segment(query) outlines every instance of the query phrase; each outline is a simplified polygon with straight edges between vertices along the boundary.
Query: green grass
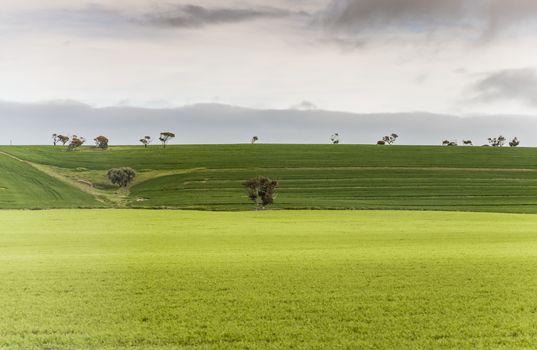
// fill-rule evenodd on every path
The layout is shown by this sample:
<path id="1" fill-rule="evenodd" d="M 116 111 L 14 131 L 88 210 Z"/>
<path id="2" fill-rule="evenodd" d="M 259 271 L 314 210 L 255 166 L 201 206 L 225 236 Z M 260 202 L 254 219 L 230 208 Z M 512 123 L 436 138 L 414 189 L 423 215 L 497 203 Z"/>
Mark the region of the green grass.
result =
<path id="1" fill-rule="evenodd" d="M 27 164 L 13 159 L 7 156 L 0 154 L 0 208 L 24 209 L 41 208 L 62 208 L 99 207 L 103 205 L 94 199 L 95 198 L 47 175 Z"/>
<path id="2" fill-rule="evenodd" d="M 248 178 L 259 175 L 269 176 L 280 181 L 281 187 L 274 208 L 279 209 L 362 209 L 425 210 L 537 213 L 537 149 L 529 148 L 453 147 L 336 145 L 193 145 L 187 146 L 172 146 L 164 150 L 156 145 L 146 150 L 142 147 L 115 147 L 105 152 L 87 148 L 77 152 L 66 152 L 62 147 L 4 147 L 0 149 L 22 159 L 41 165 L 79 185 L 81 180 L 94 184 L 93 194 L 108 201 L 109 205 L 138 208 L 168 208 L 214 210 L 249 210 L 251 206 L 241 185 Z M 108 184 L 105 174 L 109 168 L 129 165 L 138 171 L 139 177 L 128 192 L 118 192 Z M 0 202 L 0 207 L 10 207 Z"/>
<path id="3" fill-rule="evenodd" d="M 0 348 L 13 349 L 394 349 L 531 349 L 537 342 L 537 215 L 427 212 L 287 211 L 219 213 L 206 212 L 103 210 L 26 211 L 0 211 Z"/>

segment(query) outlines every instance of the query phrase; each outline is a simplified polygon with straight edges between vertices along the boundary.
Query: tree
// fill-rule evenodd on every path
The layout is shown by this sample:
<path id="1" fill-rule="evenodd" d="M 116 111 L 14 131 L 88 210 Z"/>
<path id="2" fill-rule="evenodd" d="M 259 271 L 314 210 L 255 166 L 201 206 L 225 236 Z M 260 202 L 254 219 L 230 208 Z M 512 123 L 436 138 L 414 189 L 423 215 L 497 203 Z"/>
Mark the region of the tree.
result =
<path id="1" fill-rule="evenodd" d="M 108 149 L 109 145 L 109 140 L 107 137 L 103 136 L 98 136 L 98 137 L 94 139 L 96 146 L 101 149 L 104 150 Z"/>
<path id="2" fill-rule="evenodd" d="M 391 135 L 385 136 L 383 137 L 381 141 L 385 142 L 383 143 L 386 144 L 391 145 L 396 142 L 396 141 L 399 136 L 397 134 L 393 133 Z"/>
<path id="3" fill-rule="evenodd" d="M 68 151 L 73 151 L 79 148 L 85 143 L 85 139 L 83 137 L 79 137 L 75 135 L 73 135 L 70 143 L 68 146 Z"/>
<path id="4" fill-rule="evenodd" d="M 339 144 L 340 142 L 340 138 L 339 133 L 336 133 L 331 136 L 331 140 L 332 144 Z"/>
<path id="5" fill-rule="evenodd" d="M 470 140 L 463 140 L 463 144 L 466 145 L 473 146 L 473 142 Z"/>
<path id="6" fill-rule="evenodd" d="M 444 140 L 442 144 L 445 146 L 458 146 L 458 143 L 455 141 Z"/>
<path id="7" fill-rule="evenodd" d="M 382 140 L 381 140 L 377 142 L 377 145 L 386 145 L 386 142 Z"/>
<path id="8" fill-rule="evenodd" d="M 510 143 L 509 141 L 509 146 L 512 147 L 516 147 L 520 145 L 520 142 L 516 136 Z"/>
<path id="9" fill-rule="evenodd" d="M 251 143 L 251 144 L 255 144 L 259 139 L 259 138 L 258 136 L 254 136 L 253 138 L 252 136 Z"/>
<path id="10" fill-rule="evenodd" d="M 260 209 L 265 209 L 266 206 L 273 204 L 276 193 L 276 191 L 279 186 L 278 182 L 263 176 L 259 176 L 251 179 L 243 183 L 243 185 L 246 189 L 249 199 L 255 202 L 256 210 Z"/>
<path id="11" fill-rule="evenodd" d="M 145 137 L 139 140 L 144 146 L 146 149 L 151 142 L 152 142 L 152 138 L 149 136 L 145 136 Z"/>
<path id="12" fill-rule="evenodd" d="M 57 137 L 59 141 L 60 142 L 61 142 L 64 147 L 70 139 L 68 136 L 62 135 L 58 135 Z"/>
<path id="13" fill-rule="evenodd" d="M 53 145 L 56 146 L 59 141 L 58 134 L 54 133 L 52 136 L 53 140 Z"/>
<path id="14" fill-rule="evenodd" d="M 500 135 L 499 137 L 495 138 L 489 138 L 488 141 L 491 146 L 496 147 L 503 147 L 506 141 L 506 139 L 505 137 Z"/>
<path id="15" fill-rule="evenodd" d="M 120 187 L 126 187 L 133 181 L 136 176 L 136 172 L 131 168 L 127 167 L 119 168 L 110 169 L 107 174 L 108 179 L 114 184 Z"/>
<path id="16" fill-rule="evenodd" d="M 174 133 L 170 132 L 162 132 L 160 135 L 159 139 L 163 145 L 163 148 L 166 148 L 167 143 L 172 139 L 176 137 L 176 136 Z"/>

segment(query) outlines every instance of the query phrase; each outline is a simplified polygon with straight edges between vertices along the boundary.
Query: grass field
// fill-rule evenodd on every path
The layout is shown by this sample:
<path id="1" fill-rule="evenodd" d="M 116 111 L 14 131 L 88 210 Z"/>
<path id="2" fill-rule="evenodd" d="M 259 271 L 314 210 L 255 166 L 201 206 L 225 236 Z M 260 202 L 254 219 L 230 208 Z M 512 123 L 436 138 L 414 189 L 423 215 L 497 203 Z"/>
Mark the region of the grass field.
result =
<path id="1" fill-rule="evenodd" d="M 378 349 L 515 349 L 532 348 L 537 342 L 537 216 L 512 214 L 342 211 L 289 211 L 221 213 L 205 212 L 109 210 L 59 210 L 55 211 L 0 211 L 0 348 L 13 349 Z"/>
<path id="2" fill-rule="evenodd" d="M 40 170 L 59 179 L 79 191 L 85 192 L 99 200 L 98 204 L 113 207 L 197 209 L 222 210 L 249 210 L 251 206 L 240 184 L 252 176 L 267 175 L 280 181 L 281 187 L 274 207 L 280 209 L 391 209 L 475 211 L 537 213 L 537 149 L 528 148 L 454 147 L 327 145 L 202 145 L 197 146 L 172 146 L 165 150 L 156 146 L 146 149 L 142 147 L 116 147 L 104 152 L 89 148 L 71 153 L 60 147 L 2 147 L 0 150 L 31 163 Z M 109 168 L 129 165 L 138 171 L 138 178 L 128 191 L 118 191 L 108 183 L 105 174 Z M 44 200 L 39 203 L 22 196 L 17 203 L 0 201 L 1 208 L 26 207 L 55 207 Z M 62 207 L 79 207 L 80 203 L 64 200 Z M 9 191 L 18 192 L 17 186 L 7 186 Z M 84 206 L 93 202 L 84 200 Z"/>
<path id="3" fill-rule="evenodd" d="M 93 196 L 84 192 L 80 191 L 65 183 L 47 175 L 27 164 L 6 156 L 0 155 L 0 208 L 23 209 L 42 208 L 99 207 L 103 205 L 96 200 Z"/>

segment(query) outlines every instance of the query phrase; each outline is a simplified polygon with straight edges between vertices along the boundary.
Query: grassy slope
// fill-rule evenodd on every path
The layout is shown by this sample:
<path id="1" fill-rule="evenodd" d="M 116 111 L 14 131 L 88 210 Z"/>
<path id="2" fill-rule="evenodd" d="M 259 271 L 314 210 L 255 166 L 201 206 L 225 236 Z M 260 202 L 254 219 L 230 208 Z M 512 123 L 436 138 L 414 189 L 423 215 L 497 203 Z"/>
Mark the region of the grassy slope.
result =
<path id="1" fill-rule="evenodd" d="M 450 148 L 413 146 L 397 147 L 337 145 L 216 145 L 212 146 L 176 146 L 163 150 L 156 146 L 146 150 L 141 147 L 116 147 L 106 152 L 86 150 L 69 154 L 60 148 L 44 147 L 4 147 L 5 151 L 33 162 L 58 167 L 69 176 L 89 180 L 108 191 L 104 174 L 108 168 L 120 166 L 131 166 L 140 172 L 140 180 L 131 188 L 130 207 L 169 207 L 199 209 L 247 209 L 251 208 L 240 184 L 247 178 L 258 175 L 265 175 L 281 180 L 281 189 L 275 208 L 374 209 L 418 209 L 523 212 L 537 213 L 537 149 L 524 148 L 514 149 L 499 149 L 480 147 L 459 147 Z"/>
<path id="2" fill-rule="evenodd" d="M 463 213 L 379 212 L 299 212 L 227 213 L 153 211 L 102 211 L 0 212 L 0 311 L 0 348 L 19 349 L 127 349 L 345 349 L 490 348 L 501 349 L 532 348 L 537 341 L 537 252 L 537 216 Z"/>
<path id="3" fill-rule="evenodd" d="M 98 207 L 102 205 L 94 199 L 94 198 L 35 169 L 31 166 L 22 162 L 13 159 L 5 155 L 0 154 L 0 208 L 26 209 L 39 208 L 66 208 L 89 207 Z"/>

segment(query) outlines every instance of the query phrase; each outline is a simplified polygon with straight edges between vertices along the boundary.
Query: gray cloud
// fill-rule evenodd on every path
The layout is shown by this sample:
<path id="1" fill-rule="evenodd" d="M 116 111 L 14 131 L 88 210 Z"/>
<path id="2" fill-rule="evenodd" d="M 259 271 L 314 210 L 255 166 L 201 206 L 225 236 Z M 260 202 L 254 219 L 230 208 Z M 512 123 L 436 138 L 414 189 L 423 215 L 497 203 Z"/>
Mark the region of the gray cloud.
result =
<path id="1" fill-rule="evenodd" d="M 471 91 L 474 95 L 472 101 L 483 102 L 506 101 L 516 101 L 533 107 L 537 107 L 537 70 L 530 68 L 518 69 L 504 70 L 491 73 L 481 78 L 471 86 Z"/>
<path id="2" fill-rule="evenodd" d="M 149 15 L 149 22 L 160 26 L 179 28 L 195 28 L 209 25 L 241 22 L 265 18 L 265 19 L 274 18 L 284 18 L 297 14 L 283 9 L 258 7 L 260 8 L 209 8 L 191 4 L 178 6 L 172 9 L 155 14 Z"/>
<path id="3" fill-rule="evenodd" d="M 394 31 L 401 31 L 415 34 L 436 32 L 449 29 L 451 35 L 455 34 L 453 30 L 457 29 L 465 32 L 466 34 L 473 33 L 480 38 L 487 38 L 507 29 L 511 29 L 526 24 L 537 22 L 537 1 L 532 0 L 402 0 L 332 0 L 328 7 L 319 15 L 318 21 L 327 29 L 340 32 L 353 33 L 364 33 Z"/>

